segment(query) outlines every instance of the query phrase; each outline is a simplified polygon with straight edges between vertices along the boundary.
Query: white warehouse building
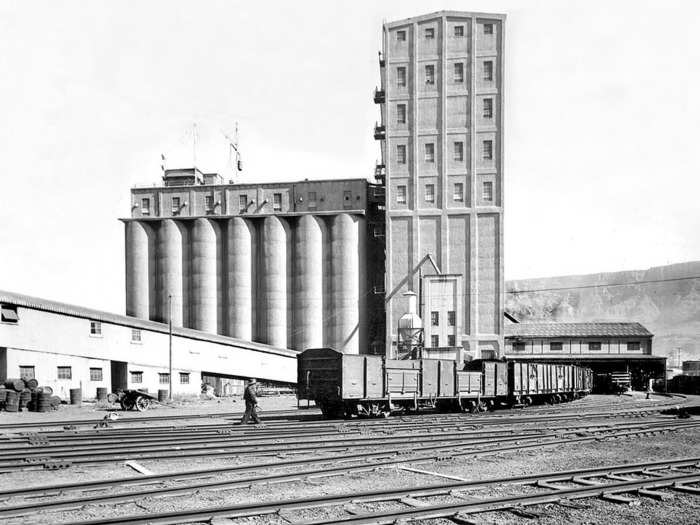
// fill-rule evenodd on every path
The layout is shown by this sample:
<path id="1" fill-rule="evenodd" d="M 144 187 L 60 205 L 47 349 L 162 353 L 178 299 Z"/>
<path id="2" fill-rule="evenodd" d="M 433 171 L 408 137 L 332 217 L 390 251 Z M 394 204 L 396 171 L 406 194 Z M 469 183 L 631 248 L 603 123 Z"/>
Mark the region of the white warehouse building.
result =
<path id="1" fill-rule="evenodd" d="M 169 387 L 169 358 L 170 338 L 168 325 L 8 292 L 0 291 L 0 381 L 19 377 L 36 378 L 42 386 L 50 386 L 59 397 L 68 398 L 70 389 L 82 388 L 83 399 L 95 398 L 98 386 L 113 391 L 120 389 L 145 389 L 152 393 Z M 238 379 L 253 377 L 272 382 L 292 383 L 296 381 L 296 352 L 186 328 L 174 327 L 172 333 L 172 381 L 173 395 L 195 395 L 201 392 L 202 375 Z"/>

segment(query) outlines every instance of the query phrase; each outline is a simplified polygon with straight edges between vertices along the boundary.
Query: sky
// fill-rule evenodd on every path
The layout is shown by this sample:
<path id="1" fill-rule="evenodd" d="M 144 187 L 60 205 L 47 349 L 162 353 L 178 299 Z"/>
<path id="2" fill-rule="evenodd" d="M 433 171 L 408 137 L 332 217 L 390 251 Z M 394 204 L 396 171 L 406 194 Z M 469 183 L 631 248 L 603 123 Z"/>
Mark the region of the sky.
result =
<path id="1" fill-rule="evenodd" d="M 700 4 L 695 2 L 587 1 L 319 1 L 277 2 L 203 1 L 3 1 L 0 5 L 0 159 L 3 169 L 0 196 L 0 289 L 124 313 L 124 231 L 118 218 L 130 215 L 130 187 L 160 184 L 161 153 L 166 155 L 169 168 L 193 165 L 193 123 L 197 131 L 196 163 L 203 171 L 217 171 L 232 179 L 226 140 L 238 121 L 244 171 L 234 177 L 237 182 L 267 182 L 315 178 L 370 178 L 380 150 L 371 133 L 379 114 L 371 95 L 379 80 L 377 53 L 381 46 L 381 23 L 445 9 L 506 13 L 505 143 L 505 278 L 510 279 L 634 269 L 700 259 L 700 173 L 696 142 L 700 136 Z"/>

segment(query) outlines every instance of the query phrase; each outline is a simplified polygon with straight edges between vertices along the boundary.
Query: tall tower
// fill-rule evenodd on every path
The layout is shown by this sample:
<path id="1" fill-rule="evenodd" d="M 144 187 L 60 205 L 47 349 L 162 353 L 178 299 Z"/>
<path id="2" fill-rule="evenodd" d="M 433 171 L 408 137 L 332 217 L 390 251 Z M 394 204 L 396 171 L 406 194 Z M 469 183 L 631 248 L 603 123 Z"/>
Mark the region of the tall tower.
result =
<path id="1" fill-rule="evenodd" d="M 375 101 L 381 107 L 381 121 L 375 128 L 375 138 L 381 142 L 382 161 L 378 168 L 386 183 L 386 347 L 389 356 L 395 348 L 398 319 L 409 309 L 403 293 L 411 290 L 419 294 L 419 313 L 424 321 L 426 347 L 455 348 L 459 358 L 494 358 L 502 354 L 504 290 L 503 271 L 503 52 L 505 15 L 444 11 L 385 24 L 383 28 L 383 51 L 380 57 L 381 86 L 375 93 Z"/>

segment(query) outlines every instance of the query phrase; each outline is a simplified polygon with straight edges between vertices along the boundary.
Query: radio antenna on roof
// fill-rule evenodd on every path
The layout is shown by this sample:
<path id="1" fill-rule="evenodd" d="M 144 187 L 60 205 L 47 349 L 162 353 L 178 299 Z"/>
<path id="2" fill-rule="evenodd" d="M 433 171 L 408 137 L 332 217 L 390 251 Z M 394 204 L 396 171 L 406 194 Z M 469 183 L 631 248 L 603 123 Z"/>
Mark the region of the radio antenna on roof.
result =
<path id="1" fill-rule="evenodd" d="M 235 125 L 234 137 L 232 138 L 222 130 L 221 132 L 228 142 L 229 159 L 228 163 L 235 175 L 235 171 L 242 172 L 242 161 L 239 144 L 239 138 L 238 121 Z"/>

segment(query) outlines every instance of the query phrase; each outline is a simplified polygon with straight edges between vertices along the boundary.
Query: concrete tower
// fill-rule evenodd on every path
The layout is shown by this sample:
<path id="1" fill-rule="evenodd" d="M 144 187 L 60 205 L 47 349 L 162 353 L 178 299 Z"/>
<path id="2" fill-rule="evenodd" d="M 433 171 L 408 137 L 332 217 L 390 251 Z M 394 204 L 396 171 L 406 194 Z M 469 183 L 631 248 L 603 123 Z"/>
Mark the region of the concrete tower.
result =
<path id="1" fill-rule="evenodd" d="M 403 293 L 411 289 L 419 294 L 419 311 L 425 325 L 425 346 L 461 348 L 462 357 L 493 357 L 501 354 L 503 346 L 503 129 L 504 15 L 445 11 L 385 24 L 383 30 L 383 51 L 380 57 L 381 86 L 375 93 L 375 101 L 381 107 L 381 122 L 375 127 L 375 138 L 381 142 L 382 161 L 377 170 L 386 185 L 386 346 L 388 355 L 396 348 L 396 328 L 399 318 L 409 308 Z"/>

